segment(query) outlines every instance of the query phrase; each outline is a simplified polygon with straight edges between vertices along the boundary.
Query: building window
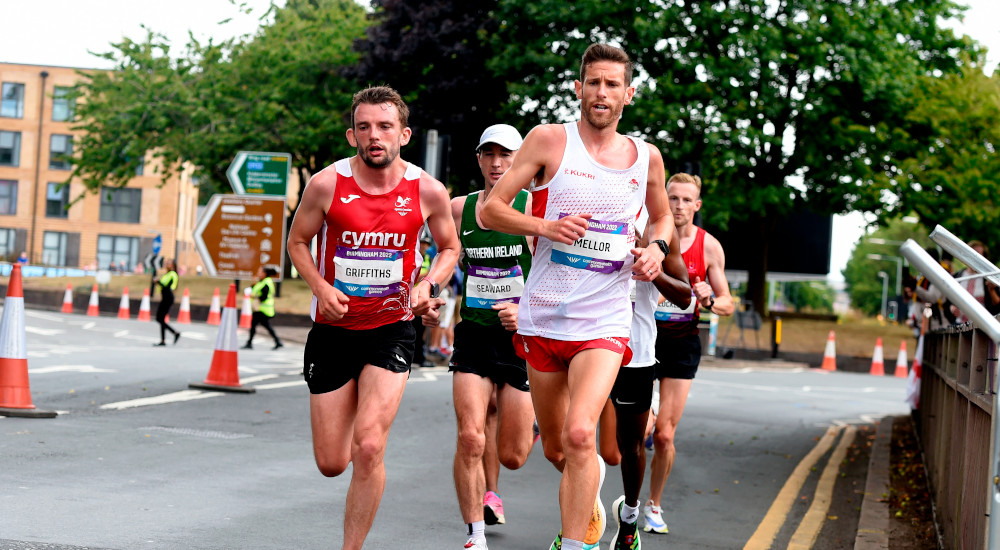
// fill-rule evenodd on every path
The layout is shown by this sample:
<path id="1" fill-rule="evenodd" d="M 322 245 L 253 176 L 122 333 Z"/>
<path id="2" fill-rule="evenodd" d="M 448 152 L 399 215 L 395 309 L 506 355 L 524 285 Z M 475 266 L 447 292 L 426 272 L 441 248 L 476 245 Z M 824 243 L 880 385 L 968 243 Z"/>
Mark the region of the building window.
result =
<path id="1" fill-rule="evenodd" d="M 136 168 L 135 175 L 138 176 L 144 176 L 145 157 L 144 155 L 138 159 L 138 164 Z"/>
<path id="2" fill-rule="evenodd" d="M 71 159 L 73 151 L 73 136 L 69 135 L 53 134 L 50 139 L 50 156 L 49 169 L 68 170 L 72 169 L 72 164 Z"/>
<path id="3" fill-rule="evenodd" d="M 104 187 L 101 192 L 100 221 L 131 223 L 140 223 L 141 189 L 117 188 Z"/>
<path id="4" fill-rule="evenodd" d="M 17 181 L 7 180 L 0 180 L 0 215 L 12 215 L 16 214 L 17 198 Z"/>
<path id="5" fill-rule="evenodd" d="M 72 89 L 68 87 L 63 87 L 55 86 L 53 96 L 52 120 L 57 122 L 72 121 L 75 111 L 75 99 L 70 97 Z"/>
<path id="6" fill-rule="evenodd" d="M 51 182 L 47 184 L 46 203 L 46 217 L 57 218 L 66 218 L 68 214 L 69 192 L 69 185 Z"/>
<path id="7" fill-rule="evenodd" d="M 18 167 L 19 165 L 21 134 L 20 132 L 0 131 L 0 166 L 5 166 Z"/>
<path id="8" fill-rule="evenodd" d="M 98 268 L 109 268 L 113 270 L 130 271 L 138 262 L 140 238 L 136 237 L 105 235 L 99 235 L 97 243 L 97 262 Z"/>
<path id="9" fill-rule="evenodd" d="M 45 265 L 56 266 L 66 266 L 66 252 L 67 234 L 63 232 L 54 232 L 46 231 L 43 235 L 42 263 Z"/>
<path id="10" fill-rule="evenodd" d="M 16 233 L 15 229 L 9 228 L 0 228 L 0 258 L 9 261 L 14 259 L 19 253 L 15 250 L 16 242 Z"/>
<path id="11" fill-rule="evenodd" d="M 0 88 L 0 117 L 17 118 L 23 118 L 24 100 L 24 84 L 4 82 Z"/>

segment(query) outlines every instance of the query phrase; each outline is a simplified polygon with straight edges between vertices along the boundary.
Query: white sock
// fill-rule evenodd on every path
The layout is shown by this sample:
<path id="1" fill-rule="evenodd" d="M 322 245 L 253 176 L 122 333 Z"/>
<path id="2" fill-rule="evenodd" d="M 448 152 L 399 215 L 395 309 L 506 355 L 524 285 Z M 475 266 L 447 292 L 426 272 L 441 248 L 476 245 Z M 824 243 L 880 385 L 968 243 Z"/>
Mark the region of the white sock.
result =
<path id="1" fill-rule="evenodd" d="M 636 523 L 638 518 L 638 503 L 635 507 L 627 505 L 623 502 L 621 510 L 621 518 L 623 522 L 628 523 Z"/>
<path id="2" fill-rule="evenodd" d="M 571 539 L 563 538 L 561 546 L 562 550 L 583 550 L 584 543 L 581 541 L 576 541 Z"/>
<path id="3" fill-rule="evenodd" d="M 467 524 L 468 530 L 468 536 L 472 538 L 479 539 L 485 538 L 484 532 L 485 530 L 485 521 L 479 521 Z"/>

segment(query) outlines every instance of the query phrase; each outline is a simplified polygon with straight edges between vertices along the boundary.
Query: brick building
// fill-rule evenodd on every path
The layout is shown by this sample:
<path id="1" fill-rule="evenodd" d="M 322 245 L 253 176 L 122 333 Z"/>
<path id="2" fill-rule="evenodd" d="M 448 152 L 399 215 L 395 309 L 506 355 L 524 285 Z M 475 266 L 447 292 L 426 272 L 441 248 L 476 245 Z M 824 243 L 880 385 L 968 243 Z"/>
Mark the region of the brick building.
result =
<path id="1" fill-rule="evenodd" d="M 12 261 L 24 250 L 33 265 L 104 268 L 123 265 L 131 270 L 151 252 L 154 238 L 160 234 L 162 241 L 161 257 L 177 258 L 178 265 L 192 270 L 201 263 L 192 241 L 192 230 L 196 222 L 198 191 L 188 170 L 182 171 L 164 184 L 152 165 L 144 165 L 124 188 L 105 187 L 98 193 L 87 193 L 83 184 L 74 180 L 65 185 L 72 172 L 71 156 L 76 132 L 72 128 L 74 105 L 67 93 L 79 78 L 75 68 L 0 63 L 0 260 Z"/>

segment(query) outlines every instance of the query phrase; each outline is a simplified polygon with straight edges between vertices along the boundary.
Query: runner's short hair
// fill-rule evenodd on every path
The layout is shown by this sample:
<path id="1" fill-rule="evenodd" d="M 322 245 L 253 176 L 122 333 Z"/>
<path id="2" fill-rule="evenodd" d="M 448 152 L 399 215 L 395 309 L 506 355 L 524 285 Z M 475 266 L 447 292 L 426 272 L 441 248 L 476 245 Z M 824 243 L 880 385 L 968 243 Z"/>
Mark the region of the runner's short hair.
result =
<path id="1" fill-rule="evenodd" d="M 408 126 L 409 109 L 399 93 L 389 86 L 374 86 L 362 90 L 354 94 L 351 109 L 351 127 L 354 128 L 355 122 L 354 116 L 359 105 L 363 104 L 378 105 L 390 103 L 396 107 L 402 129 Z"/>
<path id="2" fill-rule="evenodd" d="M 597 43 L 589 46 L 583 55 L 580 68 L 580 81 L 585 82 L 587 66 L 593 63 L 601 61 L 608 61 L 625 65 L 625 82 L 626 86 L 631 84 L 633 72 L 633 65 L 628 54 L 623 49 L 607 44 Z"/>
<path id="3" fill-rule="evenodd" d="M 695 176 L 685 173 L 677 173 L 672 175 L 667 182 L 667 188 L 672 183 L 691 183 L 696 185 L 700 196 L 702 186 L 702 182 L 700 176 Z"/>

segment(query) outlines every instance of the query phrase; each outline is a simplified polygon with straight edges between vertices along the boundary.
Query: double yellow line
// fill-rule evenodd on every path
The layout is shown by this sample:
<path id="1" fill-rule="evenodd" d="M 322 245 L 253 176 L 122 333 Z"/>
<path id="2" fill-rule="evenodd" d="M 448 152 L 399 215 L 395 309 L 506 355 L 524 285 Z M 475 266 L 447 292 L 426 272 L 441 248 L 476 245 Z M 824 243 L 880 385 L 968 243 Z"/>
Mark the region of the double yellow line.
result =
<path id="1" fill-rule="evenodd" d="M 744 550 L 765 550 L 770 549 L 778 532 L 785 523 L 798 494 L 816 463 L 828 452 L 841 432 L 843 433 L 839 443 L 829 459 L 817 485 L 812 503 L 792 537 L 787 548 L 791 550 L 809 550 L 816 541 L 830 506 L 835 482 L 839 468 L 845 457 L 849 447 L 854 441 L 857 429 L 854 425 L 836 427 L 831 425 L 817 444 L 800 462 L 784 485 L 756 530 L 744 547 Z"/>

